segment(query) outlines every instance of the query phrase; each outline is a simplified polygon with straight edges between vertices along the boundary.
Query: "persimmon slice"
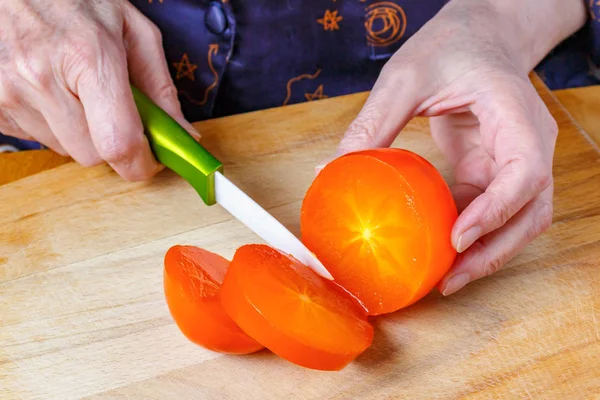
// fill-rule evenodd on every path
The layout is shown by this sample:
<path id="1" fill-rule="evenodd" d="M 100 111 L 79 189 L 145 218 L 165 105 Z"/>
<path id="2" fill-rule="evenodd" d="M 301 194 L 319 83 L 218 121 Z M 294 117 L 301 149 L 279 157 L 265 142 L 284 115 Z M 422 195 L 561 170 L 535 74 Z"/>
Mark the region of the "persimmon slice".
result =
<path id="1" fill-rule="evenodd" d="M 232 354 L 247 354 L 265 348 L 243 332 L 227 314 L 223 309 L 220 302 L 220 289 L 230 261 L 218 255 L 203 249 L 193 246 L 175 245 L 168 250 L 164 259 L 164 292 L 170 313 L 181 332 L 192 342 L 213 351 Z"/>
<path id="2" fill-rule="evenodd" d="M 300 366 L 322 370 L 341 370 L 372 344 L 373 329 L 364 310 L 352 296 L 336 284 L 320 277 L 305 265 L 273 248 L 260 244 L 242 246 L 236 251 L 228 270 L 221 291 L 221 300 L 224 308 L 231 317 L 247 334 L 279 356 Z"/>
<path id="3" fill-rule="evenodd" d="M 347 154 L 331 162 L 320 172 L 307 192 L 302 205 L 301 218 L 301 233 L 303 242 L 321 261 L 334 277 L 335 281 L 357 297 L 371 315 L 389 313 L 414 303 L 426 295 L 450 268 L 457 254 L 451 244 L 451 229 L 457 217 L 457 209 L 449 188 L 438 170 L 424 158 L 410 151 L 399 149 L 376 149 Z"/>

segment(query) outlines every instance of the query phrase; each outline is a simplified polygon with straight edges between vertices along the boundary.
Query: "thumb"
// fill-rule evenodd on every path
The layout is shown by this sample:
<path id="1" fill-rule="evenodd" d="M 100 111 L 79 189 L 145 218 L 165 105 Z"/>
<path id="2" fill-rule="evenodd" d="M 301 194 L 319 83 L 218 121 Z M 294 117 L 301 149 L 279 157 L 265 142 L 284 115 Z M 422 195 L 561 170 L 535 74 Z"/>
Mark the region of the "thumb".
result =
<path id="1" fill-rule="evenodd" d="M 383 68 L 366 102 L 357 116 L 347 129 L 336 151 L 336 157 L 347 153 L 372 148 L 389 147 L 403 128 L 416 114 L 417 108 L 422 102 L 427 91 L 421 83 L 420 75 L 417 69 L 406 65 L 399 65 L 399 61 L 393 57 Z"/>
<path id="2" fill-rule="evenodd" d="M 125 10 L 126 26 L 124 32 L 124 39 L 127 44 L 128 64 L 132 83 L 179 123 L 189 133 L 198 140 L 201 136 L 190 123 L 184 117 L 177 94 L 177 90 L 170 75 L 167 62 L 162 44 L 162 36 L 160 30 L 148 19 L 131 4 L 126 3 Z"/>

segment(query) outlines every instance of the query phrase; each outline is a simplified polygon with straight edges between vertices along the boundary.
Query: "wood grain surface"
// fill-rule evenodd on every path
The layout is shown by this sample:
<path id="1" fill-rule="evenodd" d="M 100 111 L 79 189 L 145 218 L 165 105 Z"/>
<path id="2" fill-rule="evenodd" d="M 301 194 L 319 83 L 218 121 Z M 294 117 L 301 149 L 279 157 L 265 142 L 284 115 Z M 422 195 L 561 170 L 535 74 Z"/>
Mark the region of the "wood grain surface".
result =
<path id="1" fill-rule="evenodd" d="M 167 249 L 174 244 L 195 244 L 230 257 L 239 245 L 261 241 L 218 206 L 206 207 L 187 183 L 167 170 L 150 183 L 126 183 L 107 167 L 85 169 L 71 163 L 0 187 L 0 399 L 412 399 L 600 399 L 600 155 L 595 145 L 574 125 L 565 111 L 536 79 L 536 84 L 560 126 L 555 162 L 555 213 L 553 226 L 497 274 L 474 283 L 447 299 L 434 292 L 412 307 L 374 320 L 376 334 L 373 346 L 342 372 L 319 372 L 300 368 L 265 351 L 249 356 L 225 356 L 207 351 L 186 341 L 171 320 L 162 294 L 162 260 Z M 366 99 L 365 93 L 198 123 L 206 147 L 225 163 L 225 174 L 297 234 L 299 230 L 299 208 L 317 162 L 330 155 L 344 130 Z M 451 172 L 430 138 L 426 119 L 415 119 L 393 145 L 415 151 L 434 163 L 451 183 Z"/>
<path id="2" fill-rule="evenodd" d="M 578 125 L 589 134 L 596 143 L 600 144 L 600 86 L 589 86 L 562 90 L 558 90 L 553 92 L 557 99 L 565 108 Z"/>
<path id="3" fill-rule="evenodd" d="M 12 182 L 61 165 L 71 162 L 71 158 L 62 156 L 50 150 L 30 150 L 11 153 L 0 153 L 0 185 Z"/>

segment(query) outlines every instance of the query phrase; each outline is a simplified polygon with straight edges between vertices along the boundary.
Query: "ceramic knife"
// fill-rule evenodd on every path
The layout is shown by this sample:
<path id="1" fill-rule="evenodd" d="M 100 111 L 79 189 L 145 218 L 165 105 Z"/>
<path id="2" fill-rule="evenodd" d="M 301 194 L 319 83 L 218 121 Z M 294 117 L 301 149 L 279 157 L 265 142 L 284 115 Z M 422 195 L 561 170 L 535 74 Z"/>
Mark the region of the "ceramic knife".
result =
<path id="1" fill-rule="evenodd" d="M 292 256 L 326 279 L 334 279 L 315 255 L 306 248 L 300 240 L 251 198 L 224 176 L 222 164 L 188 133 L 184 128 L 137 88 L 131 86 L 136 105 L 152 150 L 158 161 L 186 180 L 196 191 L 207 206 L 218 204 L 229 212 L 242 223 L 273 247 Z"/>

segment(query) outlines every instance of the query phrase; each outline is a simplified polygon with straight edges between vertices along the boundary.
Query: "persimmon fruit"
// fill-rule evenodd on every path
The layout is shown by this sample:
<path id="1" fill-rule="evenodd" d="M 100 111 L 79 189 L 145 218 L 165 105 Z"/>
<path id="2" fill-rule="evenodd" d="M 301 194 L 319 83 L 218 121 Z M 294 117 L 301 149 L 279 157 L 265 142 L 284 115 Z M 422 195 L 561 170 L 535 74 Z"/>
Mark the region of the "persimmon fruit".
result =
<path id="1" fill-rule="evenodd" d="M 304 243 L 321 261 L 339 284 L 359 299 L 370 315 L 389 313 L 414 303 L 430 292 L 452 265 L 457 253 L 451 245 L 451 229 L 457 217 L 457 209 L 449 188 L 438 170 L 424 158 L 407 150 L 392 148 L 360 151 L 342 156 L 327 165 L 318 175 L 306 193 L 301 210 L 301 236 Z"/>
<path id="2" fill-rule="evenodd" d="M 240 329 L 222 308 L 219 291 L 229 264 L 227 260 L 216 254 L 194 246 L 175 245 L 168 250 L 164 258 L 164 268 L 163 272 L 164 292 L 169 311 L 176 324 L 185 337 L 196 344 L 213 351 L 232 354 L 246 354 L 255 352 L 264 348 Z"/>
<path id="3" fill-rule="evenodd" d="M 366 312 L 356 300 L 338 285 L 321 277 L 310 269 L 293 258 L 266 245 L 256 244 L 242 246 L 236 252 L 231 262 L 221 289 L 221 299 L 224 309 L 244 332 L 281 357 L 296 364 L 309 368 L 323 370 L 340 370 L 372 344 L 373 328 L 368 321 Z"/>
<path id="4" fill-rule="evenodd" d="M 250 353 L 266 348 L 281 357 L 300 366 L 321 370 L 341 370 L 372 345 L 374 331 L 368 317 L 396 311 L 421 299 L 435 286 L 452 265 L 457 253 L 451 245 L 451 229 L 458 215 L 455 203 L 448 186 L 438 170 L 424 158 L 410 151 L 398 149 L 375 149 L 346 154 L 329 163 L 317 176 L 308 190 L 302 204 L 300 220 L 302 241 L 320 260 L 334 277 L 334 282 L 324 279 L 290 255 L 264 244 L 249 244 L 238 248 L 231 262 L 218 255 L 194 246 L 172 246 L 165 256 L 164 289 L 169 311 L 182 333 L 193 342 L 215 351 L 238 354 Z"/>

